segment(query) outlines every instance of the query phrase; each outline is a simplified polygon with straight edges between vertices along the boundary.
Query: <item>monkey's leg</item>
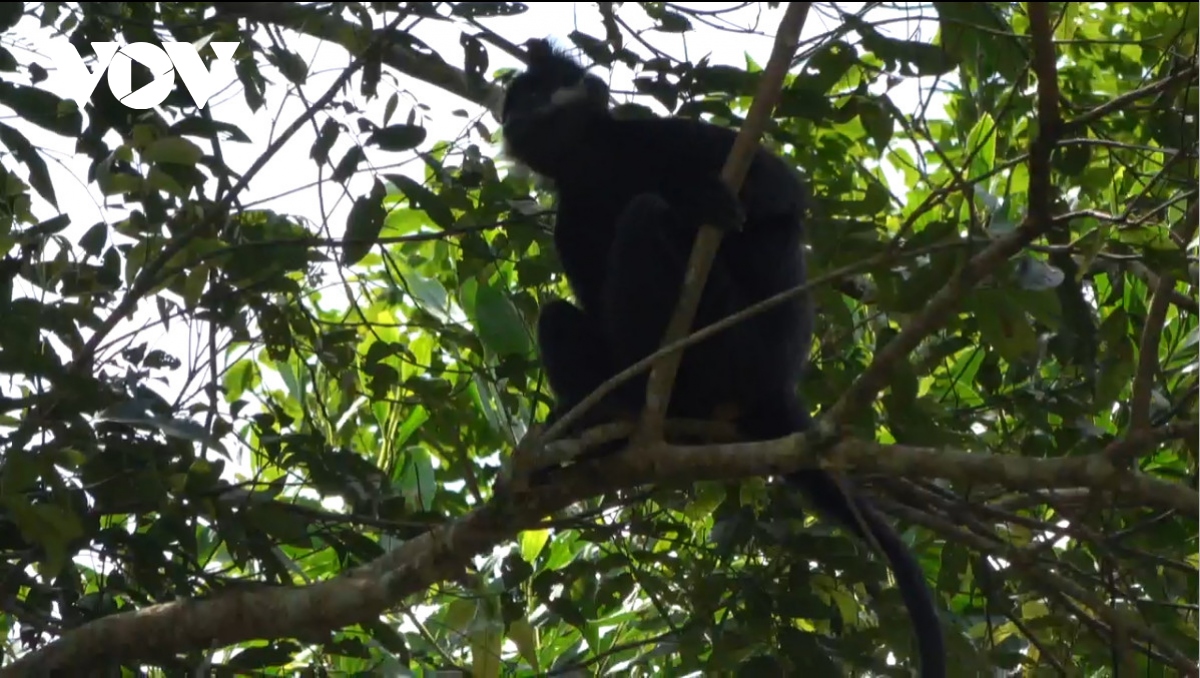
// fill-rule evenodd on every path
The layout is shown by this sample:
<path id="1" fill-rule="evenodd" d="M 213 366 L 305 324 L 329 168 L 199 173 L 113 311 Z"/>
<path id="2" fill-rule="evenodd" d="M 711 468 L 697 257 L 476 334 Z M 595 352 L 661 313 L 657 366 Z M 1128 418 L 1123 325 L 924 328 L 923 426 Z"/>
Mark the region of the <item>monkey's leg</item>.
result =
<path id="1" fill-rule="evenodd" d="M 609 350 L 599 323 L 579 308 L 563 300 L 556 300 L 543 305 L 538 322 L 538 339 L 543 367 L 557 402 L 545 424 L 551 425 L 614 374 Z M 612 398 L 607 398 L 593 408 L 576 424 L 571 427 L 572 432 L 578 432 L 612 418 Z"/>
<path id="2" fill-rule="evenodd" d="M 563 300 L 557 300 L 543 305 L 538 322 L 538 339 L 544 371 L 557 401 L 544 425 L 550 426 L 581 402 L 615 373 L 612 367 L 609 350 L 598 322 L 579 308 Z M 610 394 L 590 408 L 568 428 L 565 437 L 574 438 L 584 431 L 602 423 L 609 422 L 621 417 L 622 411 L 614 394 Z M 577 460 L 584 460 L 620 449 L 620 444 L 609 443 L 578 456 Z M 547 466 L 533 471 L 529 477 L 529 482 L 536 485 L 546 482 L 547 475 L 558 463 L 553 461 Z"/>

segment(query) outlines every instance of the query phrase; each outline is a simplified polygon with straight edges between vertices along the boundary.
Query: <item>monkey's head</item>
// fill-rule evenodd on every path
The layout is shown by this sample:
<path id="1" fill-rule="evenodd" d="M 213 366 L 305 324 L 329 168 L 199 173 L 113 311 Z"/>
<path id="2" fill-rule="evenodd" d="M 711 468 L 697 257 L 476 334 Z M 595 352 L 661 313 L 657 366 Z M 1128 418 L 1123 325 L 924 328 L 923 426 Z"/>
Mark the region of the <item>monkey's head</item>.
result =
<path id="1" fill-rule="evenodd" d="M 553 48 L 546 39 L 534 39 L 527 42 L 528 68 L 512 80 L 507 87 L 501 113 L 501 118 L 506 154 L 527 165 L 538 173 L 554 179 L 573 157 L 572 148 L 587 131 L 587 126 L 608 114 L 608 89 L 603 80 L 589 73 L 566 54 Z"/>

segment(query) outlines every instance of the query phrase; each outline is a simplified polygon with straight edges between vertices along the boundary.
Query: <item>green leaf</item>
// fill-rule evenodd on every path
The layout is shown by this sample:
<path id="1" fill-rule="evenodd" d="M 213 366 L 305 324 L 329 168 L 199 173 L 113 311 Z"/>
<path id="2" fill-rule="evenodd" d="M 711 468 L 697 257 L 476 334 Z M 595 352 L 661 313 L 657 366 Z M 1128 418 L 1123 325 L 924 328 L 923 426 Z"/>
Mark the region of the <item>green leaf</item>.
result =
<path id="1" fill-rule="evenodd" d="M 407 176 L 394 174 L 388 174 L 384 177 L 399 189 L 409 200 L 412 205 L 422 210 L 440 227 L 448 230 L 454 227 L 455 221 L 453 214 L 444 200 Z"/>
<path id="2" fill-rule="evenodd" d="M 69 542 L 84 536 L 83 526 L 75 513 L 57 505 L 44 503 L 35 505 L 9 506 L 11 515 L 18 526 L 22 535 L 27 541 L 40 545 L 45 551 L 46 555 L 40 562 L 38 568 L 42 575 L 52 577 L 60 573 L 66 562 Z"/>
<path id="3" fill-rule="evenodd" d="M 38 482 L 45 460 L 37 457 L 30 453 L 18 452 L 4 456 L 5 463 L 0 469 L 0 503 L 7 507 L 11 508 L 13 502 L 26 502 L 25 494 L 34 483 Z M 30 307 L 29 314 L 23 314 L 27 318 L 31 314 L 40 312 L 40 304 L 38 311 Z"/>
<path id="4" fill-rule="evenodd" d="M 537 557 L 545 546 L 549 539 L 549 530 L 541 529 L 543 530 L 526 530 L 522 532 L 519 538 L 521 557 L 527 562 L 534 563 Z"/>
<path id="5" fill-rule="evenodd" d="M 901 73 L 921 76 L 936 75 L 943 75 L 950 72 L 956 68 L 958 60 L 941 46 L 919 41 L 892 38 L 884 35 L 873 26 L 857 15 L 847 15 L 846 24 L 858 32 L 862 37 L 862 45 L 886 62 L 890 69 L 899 61 Z M 909 67 L 915 65 L 915 74 Z"/>
<path id="6" fill-rule="evenodd" d="M 814 90 L 803 89 L 798 86 L 787 88 L 781 92 L 779 104 L 775 114 L 782 118 L 800 118 L 817 122 L 825 122 L 834 118 L 835 110 L 831 103 L 829 98 Z"/>
<path id="7" fill-rule="evenodd" d="M 664 32 L 671 33 L 684 33 L 692 29 L 691 23 L 682 15 L 670 12 L 662 12 L 658 18 L 660 22 L 658 29 Z"/>
<path id="8" fill-rule="evenodd" d="M 78 137 L 83 123 L 82 116 L 74 102 L 68 102 L 50 92 L 40 89 L 4 81 L 0 81 L 0 103 L 12 108 L 20 117 L 49 131 L 68 137 Z"/>
<path id="9" fill-rule="evenodd" d="M 1037 335 L 1032 324 L 1028 321 L 1022 308 L 1013 302 L 1008 294 L 999 290 L 978 290 L 972 301 L 983 340 L 998 350 L 1001 356 L 1010 362 L 1019 362 L 1036 356 L 1038 349 Z"/>
<path id="10" fill-rule="evenodd" d="M 370 195 L 357 197 L 349 215 L 343 243 L 341 262 L 342 266 L 350 266 L 361 260 L 375 244 L 387 214 L 381 203 L 387 192 L 381 181 L 375 179 Z"/>
<path id="11" fill-rule="evenodd" d="M 491 350 L 499 355 L 524 355 L 531 349 L 531 342 L 520 314 L 509 298 L 500 291 L 488 284 L 481 284 L 476 296 L 475 315 L 481 341 Z"/>
<path id="12" fill-rule="evenodd" d="M 25 136 L 15 129 L 0 122 L 0 144 L 8 148 L 17 160 L 25 164 L 29 172 L 30 183 L 40 196 L 57 209 L 58 205 L 52 181 L 49 175 L 48 166 Z"/>
<path id="13" fill-rule="evenodd" d="M 207 119 L 202 117 L 189 117 L 180 120 L 168 128 L 167 133 L 176 136 L 197 136 L 205 139 L 220 138 L 219 133 L 224 133 L 224 140 L 246 143 L 253 141 L 237 126 L 228 122 Z"/>
<path id="14" fill-rule="evenodd" d="M 891 113 L 892 107 L 883 105 L 880 101 L 871 100 L 866 98 L 859 98 L 857 108 L 860 120 L 864 128 L 871 137 L 880 153 L 885 151 L 894 133 L 895 122 Z"/>
<path id="15" fill-rule="evenodd" d="M 243 87 L 244 99 L 252 112 L 256 112 L 264 105 L 265 79 L 260 72 L 255 59 L 240 59 L 236 61 L 235 68 L 239 80 Z"/>
<path id="16" fill-rule="evenodd" d="M 476 613 L 476 606 L 473 600 L 466 598 L 454 598 L 446 608 L 441 624 L 447 629 L 458 632 L 463 632 L 475 617 Z"/>
<path id="17" fill-rule="evenodd" d="M 383 119 L 383 123 L 386 125 L 390 121 L 398 106 L 398 94 L 394 93 L 388 97 L 388 99 L 385 105 L 385 109 Z"/>
<path id="18" fill-rule="evenodd" d="M 1000 9 L 989 3 L 951 2 L 933 2 L 940 18 L 940 40 L 946 50 L 980 80 L 986 80 L 998 73 L 1008 82 L 1014 81 L 1025 68 L 1028 61 L 1028 53 L 1013 28 L 1004 17 Z"/>
<path id="19" fill-rule="evenodd" d="M 144 162 L 151 163 L 170 163 L 188 165 L 194 165 L 202 159 L 203 155 L 202 149 L 192 141 L 182 137 L 163 137 L 151 143 L 146 149 L 141 152 L 141 157 Z"/>
<path id="20" fill-rule="evenodd" d="M 958 66 L 957 62 L 949 53 L 939 46 L 917 41 L 902 41 L 903 50 L 901 54 L 916 67 L 917 76 L 940 76 L 951 72 Z"/>
<path id="21" fill-rule="evenodd" d="M 430 511 L 438 489 L 436 482 L 435 472 L 430 455 L 422 446 L 414 445 L 405 448 L 409 463 L 402 481 L 402 486 L 406 497 L 422 511 Z"/>
<path id="22" fill-rule="evenodd" d="M 261 646 L 244 648 L 228 661 L 226 665 L 231 669 L 238 672 L 258 672 L 257 670 L 288 665 L 292 661 L 295 654 L 301 649 L 299 645 L 292 641 L 280 641 L 276 640 L 267 646 Z"/>
<path id="23" fill-rule="evenodd" d="M 148 429 L 157 429 L 169 437 L 205 444 L 210 448 L 224 455 L 228 454 L 221 441 L 210 434 L 204 427 L 189 420 L 164 417 L 153 414 L 149 404 L 144 401 L 135 399 L 123 401 L 107 409 L 98 417 L 102 420 L 121 423 L 131 426 Z"/>
<path id="24" fill-rule="evenodd" d="M 20 64 L 10 51 L 0 46 L 0 71 L 13 72 L 17 71 Z M 8 4 L 6 3 L 0 3 L 1 4 Z"/>
<path id="25" fill-rule="evenodd" d="M 451 322 L 449 296 L 444 286 L 436 279 L 413 272 L 405 275 L 404 280 L 410 293 L 417 301 L 420 307 L 443 322 Z"/>
<path id="26" fill-rule="evenodd" d="M 345 154 L 336 166 L 330 178 L 335 182 L 343 183 L 354 175 L 365 156 L 361 146 L 352 146 Z"/>
<path id="27" fill-rule="evenodd" d="M 526 619 L 515 619 L 509 625 L 507 633 L 508 638 L 514 642 L 522 659 L 529 663 L 534 673 L 540 673 L 539 662 L 537 651 L 539 640 L 539 635 L 536 628 Z"/>
<path id="28" fill-rule="evenodd" d="M 857 52 L 853 46 L 842 40 L 833 40 L 817 48 L 807 61 L 805 72 L 796 77 L 794 86 L 821 94 L 827 94 L 846 74 L 858 61 Z"/>
<path id="29" fill-rule="evenodd" d="M 282 542 L 296 546 L 312 546 L 312 541 L 310 534 L 311 526 L 307 517 L 290 509 L 282 504 L 271 502 L 262 502 L 249 505 L 244 516 L 250 525 L 258 528 Z"/>
<path id="30" fill-rule="evenodd" d="M 1077 177 L 1085 171 L 1092 160 L 1092 145 L 1087 143 L 1074 143 L 1059 147 L 1059 152 L 1054 154 L 1053 158 L 1055 169 L 1068 177 Z"/>
<path id="31" fill-rule="evenodd" d="M 304 59 L 296 53 L 279 47 L 272 46 L 268 51 L 267 59 L 271 64 L 275 65 L 286 78 L 295 85 L 303 85 L 307 81 L 308 67 Z"/>
<path id="32" fill-rule="evenodd" d="M 383 150 L 393 152 L 408 150 L 418 147 L 426 138 L 427 132 L 424 128 L 413 125 L 403 124 L 398 124 L 379 129 L 372 133 L 366 143 L 378 146 Z"/>
<path id="33" fill-rule="evenodd" d="M 246 390 L 257 387 L 260 382 L 258 367 L 252 360 L 244 359 L 236 362 L 226 371 L 223 381 L 223 385 L 227 391 L 226 397 L 232 402 L 236 402 Z"/>
<path id="34" fill-rule="evenodd" d="M 24 10 L 24 2 L 2 2 L 0 5 L 0 33 L 5 32 L 15 27 L 22 17 Z"/>
<path id="35" fill-rule="evenodd" d="M 395 433 L 393 440 L 393 445 L 404 445 L 408 440 L 430 417 L 429 410 L 419 405 L 412 409 L 407 417 Z M 430 469 L 432 473 L 432 466 Z"/>
<path id="36" fill-rule="evenodd" d="M 512 2 L 472 2 L 468 3 L 456 3 L 452 5 L 451 15 L 476 18 L 500 16 L 510 16 L 523 13 L 528 10 L 528 6 L 522 3 Z"/>
<path id="37" fill-rule="evenodd" d="M 99 256 L 107 242 L 108 226 L 103 222 L 99 222 L 90 227 L 80 240 L 80 245 L 90 256 Z"/>
<path id="38" fill-rule="evenodd" d="M 62 214 L 39 223 L 32 227 L 17 234 L 17 240 L 23 244 L 31 244 L 44 239 L 49 236 L 59 233 L 70 225 L 71 221 L 70 216 L 66 214 Z"/>
<path id="39" fill-rule="evenodd" d="M 328 117 L 322 126 L 315 141 L 310 151 L 310 157 L 319 164 L 324 164 L 328 158 L 329 151 L 340 135 L 341 127 L 335 119 Z"/>
<path id="40" fill-rule="evenodd" d="M 983 113 L 968 135 L 967 142 L 967 149 L 972 155 L 968 179 L 976 179 L 983 176 L 992 171 L 995 164 L 995 159 L 997 136 L 994 119 L 987 113 Z"/>

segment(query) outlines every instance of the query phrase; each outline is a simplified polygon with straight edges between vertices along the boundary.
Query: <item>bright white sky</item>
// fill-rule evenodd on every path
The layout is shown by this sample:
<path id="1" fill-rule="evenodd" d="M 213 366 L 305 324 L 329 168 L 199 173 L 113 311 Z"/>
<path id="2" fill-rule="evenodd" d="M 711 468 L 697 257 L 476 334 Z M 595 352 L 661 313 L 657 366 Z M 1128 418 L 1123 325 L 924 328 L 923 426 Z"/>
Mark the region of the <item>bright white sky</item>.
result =
<path id="1" fill-rule="evenodd" d="M 318 192 L 316 166 L 308 156 L 315 134 L 313 125 L 305 125 L 251 182 L 241 203 L 305 217 L 315 225 L 327 221 L 330 236 L 340 236 L 351 203 L 340 186 L 327 182 L 321 186 L 326 214 L 322 219 L 322 194 Z M 99 220 L 111 225 L 127 215 L 117 199 L 106 206 L 97 186 L 85 184 L 89 159 L 73 157 L 75 140 L 58 137 L 21 120 L 1 106 L 0 119 L 18 128 L 45 154 L 61 207 L 72 218 L 72 225 L 63 235 L 73 242 Z M 266 94 L 267 106 L 255 114 L 247 108 L 238 80 L 209 100 L 214 118 L 235 123 L 253 140 L 251 144 L 223 143 L 226 162 L 239 173 L 250 167 L 276 135 L 306 109 L 285 79 L 265 63 L 259 66 L 273 83 Z M 683 35 L 651 32 L 643 36 L 650 42 L 673 56 L 694 60 L 709 53 L 712 62 L 743 66 L 746 54 L 761 65 L 767 62 L 782 9 L 768 10 L 765 3 L 758 3 L 723 19 L 737 26 L 754 26 L 768 36 L 732 35 L 696 23 L 697 31 Z M 472 120 L 479 118 L 493 131 L 497 123 L 487 112 L 436 87 L 393 72 L 400 82 L 400 104 L 391 122 L 404 121 L 415 101 L 427 105 L 430 111 L 417 111 L 417 121 L 429 130 L 424 149 L 441 140 L 460 138 Z M 530 38 L 546 36 L 568 47 L 567 34 L 576 28 L 595 37 L 605 35 L 593 3 L 532 3 L 526 15 L 480 20 L 484 25 L 518 45 Z M 178 397 L 189 367 L 199 361 L 206 344 L 203 326 L 174 322 L 164 332 L 153 303 L 143 303 L 137 313 L 110 335 L 110 341 L 145 326 L 138 339 L 177 356 L 185 365 L 156 388 L 168 400 Z M 312 64 L 304 96 L 310 102 L 326 90 L 349 60 L 343 49 L 289 33 L 287 46 Z M 37 49 L 56 36 L 30 16 L 4 37 L 4 44 L 22 64 L 34 61 L 51 71 L 49 79 L 37 85 L 67 98 L 68 92 L 47 55 Z M 463 62 L 459 34 L 478 32 L 461 21 L 439 22 L 425 20 L 412 32 L 452 64 L 460 67 Z M 880 28 L 891 36 L 929 41 L 938 29 L 933 21 L 903 18 L 921 14 L 915 3 L 902 10 L 879 10 L 871 19 L 893 19 Z M 368 157 L 375 167 L 404 163 L 386 171 L 401 172 L 421 181 L 425 166 L 411 154 L 388 154 L 368 150 Z M 824 4 L 809 13 L 801 40 L 823 34 L 840 23 Z M 892 89 L 889 94 L 901 109 L 915 108 L 927 95 L 913 78 Z M 366 105 L 367 115 L 381 124 L 383 107 L 394 86 L 386 69 L 378 99 Z M 619 16 L 637 30 L 652 24 L 634 3 L 620 9 Z M 489 44 L 490 68 L 519 67 L 519 62 Z M 361 171 L 349 182 L 352 196 L 369 191 L 373 174 Z M 329 155 L 336 161 L 348 150 L 352 135 L 343 133 Z M 54 209 L 35 195 L 35 213 L 40 220 L 55 216 Z M 632 90 L 629 71 L 613 73 L 614 89 Z M 24 178 L 27 170 L 7 154 L 2 161 Z M 897 194 L 904 190 L 897 171 L 885 166 Z M 205 382 L 203 378 L 190 383 L 187 396 L 194 396 Z M 626 35 L 626 46 L 644 54 L 646 49 Z M 846 12 L 857 11 L 862 3 L 844 3 L 839 6 Z M 449 114 L 463 108 L 473 117 L 469 120 Z M 706 11 L 732 4 L 700 3 Z M 41 289 L 17 289 L 16 294 L 42 294 Z M 353 79 L 350 96 L 357 99 L 358 77 Z M 229 440 L 230 452 L 239 457 L 235 441 Z M 15 392 L 14 383 L 0 385 L 6 392 Z M 110 132 L 108 143 L 115 147 L 120 141 Z M 647 96 L 642 102 L 663 111 Z M 323 113 L 317 115 L 315 128 L 324 121 Z M 195 140 L 208 152 L 207 141 Z M 930 111 L 940 109 L 940 96 Z M 85 53 L 90 69 L 95 61 Z M 470 139 L 485 148 L 483 140 Z M 97 87 L 108 87 L 105 79 Z"/>

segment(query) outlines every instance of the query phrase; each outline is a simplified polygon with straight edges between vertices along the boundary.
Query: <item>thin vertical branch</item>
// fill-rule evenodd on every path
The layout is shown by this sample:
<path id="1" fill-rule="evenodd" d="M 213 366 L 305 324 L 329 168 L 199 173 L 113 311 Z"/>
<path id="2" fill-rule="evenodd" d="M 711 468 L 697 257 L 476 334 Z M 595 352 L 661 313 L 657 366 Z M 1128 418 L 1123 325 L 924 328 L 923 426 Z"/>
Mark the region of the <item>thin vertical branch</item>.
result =
<path id="1" fill-rule="evenodd" d="M 1155 371 L 1158 365 L 1158 345 L 1165 322 L 1169 303 L 1175 290 L 1175 279 L 1168 274 L 1161 275 L 1154 287 L 1152 300 L 1145 322 L 1139 344 L 1139 359 L 1133 385 L 1131 404 L 1130 435 L 1151 427 L 1150 408 Z M 1194 236 L 1200 219 L 1199 203 L 1194 200 L 1185 215 L 1173 230 L 1185 247 Z"/>
<path id="2" fill-rule="evenodd" d="M 807 2 L 790 2 L 778 28 L 771 56 L 744 124 L 737 137 L 722 172 L 722 180 L 736 192 L 740 189 L 761 135 L 779 99 L 781 86 L 794 56 L 811 3 Z M 689 333 L 722 233 L 710 225 L 703 225 L 693 246 L 677 306 L 666 331 L 662 345 L 674 343 Z M 674 380 L 682 357 L 682 351 L 676 351 L 661 358 L 653 367 L 648 380 L 646 406 L 638 436 L 639 441 L 660 440 Z"/>
<path id="3" fill-rule="evenodd" d="M 1133 385 L 1131 408 L 1130 431 L 1146 430 L 1150 425 L 1150 405 L 1155 374 L 1158 363 L 1158 345 L 1165 322 L 1168 308 L 1168 293 L 1173 289 L 1175 282 L 1172 276 L 1164 275 L 1159 280 L 1154 290 L 1151 304 L 1145 320 L 1139 344 L 1139 359 Z"/>

